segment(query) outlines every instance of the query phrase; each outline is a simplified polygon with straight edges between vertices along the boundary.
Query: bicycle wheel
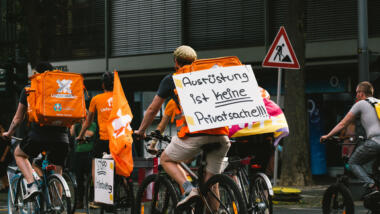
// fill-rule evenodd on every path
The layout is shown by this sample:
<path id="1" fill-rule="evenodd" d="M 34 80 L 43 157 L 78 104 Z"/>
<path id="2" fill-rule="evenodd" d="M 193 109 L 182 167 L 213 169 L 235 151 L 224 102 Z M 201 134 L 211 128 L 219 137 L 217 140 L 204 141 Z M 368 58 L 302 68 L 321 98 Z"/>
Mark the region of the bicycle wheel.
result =
<path id="1" fill-rule="evenodd" d="M 265 175 L 261 173 L 256 175 L 255 176 L 252 183 L 251 182 L 250 194 L 249 207 L 252 207 L 255 211 L 255 213 L 262 214 L 272 214 L 273 212 L 273 208 L 272 197 L 270 193 L 271 184 L 266 183 L 270 180 Z"/>
<path id="2" fill-rule="evenodd" d="M 217 212 L 220 213 L 246 214 L 247 212 L 246 204 L 244 202 L 239 188 L 233 180 L 229 176 L 222 174 L 218 174 L 211 177 L 201 188 L 201 193 L 205 198 L 204 202 L 207 202 L 207 206 L 203 203 L 199 206 L 196 206 L 195 213 L 200 214 L 212 212 L 213 213 Z M 215 188 L 218 188 L 218 192 L 215 191 Z"/>
<path id="3" fill-rule="evenodd" d="M 20 177 L 19 175 L 15 175 L 14 177 L 10 179 L 9 183 L 8 200 L 8 205 L 7 203 L 8 209 L 8 214 L 25 214 L 27 213 L 27 209 L 23 207 L 23 192 L 21 192 L 21 186 L 18 184 Z M 17 192 L 17 196 L 16 194 Z"/>
<path id="4" fill-rule="evenodd" d="M 351 194 L 349 190 L 344 184 L 340 183 L 336 183 L 328 187 L 323 196 L 322 204 L 322 208 L 323 214 L 338 213 L 353 214 L 354 212 L 354 205 L 353 200 Z"/>
<path id="5" fill-rule="evenodd" d="M 70 198 L 66 193 L 65 189 L 66 183 L 64 184 L 65 181 L 62 177 L 62 180 L 55 176 L 56 175 L 52 175 L 48 177 L 48 179 L 47 186 L 50 199 L 50 206 L 54 213 L 72 214 L 71 213 L 71 202 Z"/>
<path id="6" fill-rule="evenodd" d="M 99 213 L 103 214 L 104 212 L 104 210 L 102 206 L 101 205 L 94 202 L 94 185 L 93 181 L 92 176 L 88 176 L 85 188 L 85 204 L 84 204 L 86 211 L 88 214 L 95 213 Z"/>
<path id="7" fill-rule="evenodd" d="M 126 178 L 122 176 L 116 175 L 116 184 L 115 193 L 114 191 L 115 196 L 114 213 L 134 213 L 134 197 L 133 184 L 131 180 Z"/>
<path id="8" fill-rule="evenodd" d="M 160 176 L 156 174 L 152 174 L 145 178 L 139 188 L 137 192 L 136 201 L 136 213 L 141 214 L 171 214 L 175 213 L 175 209 L 178 202 L 178 198 L 175 190 L 171 182 L 165 177 Z"/>
<path id="9" fill-rule="evenodd" d="M 70 204 L 71 210 L 70 214 L 74 214 L 76 208 L 77 196 L 77 183 L 75 178 L 74 175 L 67 171 L 64 171 L 62 174 L 62 176 L 65 180 L 69 187 L 70 193 L 71 198 L 70 196 L 71 206 Z"/>

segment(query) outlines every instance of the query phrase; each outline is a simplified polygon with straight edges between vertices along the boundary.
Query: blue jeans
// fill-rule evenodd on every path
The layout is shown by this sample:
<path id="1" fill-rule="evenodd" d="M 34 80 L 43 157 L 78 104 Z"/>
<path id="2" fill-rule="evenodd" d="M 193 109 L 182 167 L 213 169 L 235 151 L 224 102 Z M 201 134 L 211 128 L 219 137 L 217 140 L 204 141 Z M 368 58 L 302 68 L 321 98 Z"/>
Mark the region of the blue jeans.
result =
<path id="1" fill-rule="evenodd" d="M 348 162 L 351 170 L 364 185 L 366 187 L 375 183 L 373 179 L 369 177 L 367 173 L 363 167 L 362 166 L 370 161 L 375 159 L 378 154 L 380 154 L 380 143 L 378 143 L 372 140 L 366 140 L 363 144 L 356 148 L 356 149 L 350 158 Z"/>

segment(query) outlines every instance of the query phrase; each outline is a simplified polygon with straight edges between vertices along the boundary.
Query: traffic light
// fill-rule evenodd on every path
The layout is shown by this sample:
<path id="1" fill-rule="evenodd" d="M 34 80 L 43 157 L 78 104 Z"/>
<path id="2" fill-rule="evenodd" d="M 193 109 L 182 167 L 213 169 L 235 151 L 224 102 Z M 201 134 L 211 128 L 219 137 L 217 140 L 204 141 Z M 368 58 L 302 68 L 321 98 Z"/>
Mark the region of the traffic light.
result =
<path id="1" fill-rule="evenodd" d="M 1 68 L 0 69 L 0 92 L 1 94 L 5 94 L 8 90 L 10 85 L 10 75 L 9 70 Z"/>

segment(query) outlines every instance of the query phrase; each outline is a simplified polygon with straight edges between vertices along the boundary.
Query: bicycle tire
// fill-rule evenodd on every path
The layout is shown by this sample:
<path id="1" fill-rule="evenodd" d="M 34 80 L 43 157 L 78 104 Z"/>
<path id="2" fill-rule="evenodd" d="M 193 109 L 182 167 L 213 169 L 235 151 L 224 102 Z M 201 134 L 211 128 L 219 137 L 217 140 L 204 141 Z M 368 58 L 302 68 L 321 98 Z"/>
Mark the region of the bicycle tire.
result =
<path id="1" fill-rule="evenodd" d="M 133 184 L 131 180 L 122 176 L 118 175 L 116 175 L 116 186 L 114 194 L 115 196 L 115 203 L 113 209 L 115 214 L 120 213 L 134 213 L 134 195 Z M 130 212 L 127 211 L 130 210 Z"/>
<path id="2" fill-rule="evenodd" d="M 62 176 L 65 180 L 69 187 L 70 192 L 71 206 L 71 212 L 69 213 L 73 214 L 75 213 L 78 193 L 77 192 L 77 183 L 75 178 L 74 175 L 67 171 L 63 171 Z"/>
<path id="3" fill-rule="evenodd" d="M 85 202 L 84 206 L 87 214 L 98 213 L 100 212 L 102 214 L 104 213 L 104 209 L 101 205 L 97 204 L 94 203 L 94 185 L 93 181 L 92 176 L 88 176 L 85 188 Z"/>
<path id="4" fill-rule="evenodd" d="M 71 214 L 72 209 L 71 208 L 71 200 L 69 196 L 67 196 L 65 189 L 65 185 L 67 185 L 67 183 L 64 184 L 65 180 L 63 178 L 62 180 L 55 176 L 50 175 L 48 178 L 47 186 L 50 199 L 51 207 L 53 210 L 57 211 L 57 213 Z"/>
<path id="5" fill-rule="evenodd" d="M 273 206 L 272 197 L 270 194 L 270 188 L 266 182 L 266 178 L 269 180 L 267 177 L 263 177 L 267 175 L 261 173 L 255 175 L 251 183 L 250 192 L 250 198 L 249 202 L 254 204 L 246 205 L 253 208 L 257 214 L 272 214 L 273 212 Z"/>
<path id="6" fill-rule="evenodd" d="M 242 214 L 246 214 L 247 210 L 246 205 L 244 201 L 238 186 L 229 176 L 222 174 L 218 174 L 211 177 L 201 188 L 201 192 L 203 196 L 209 195 L 214 198 L 217 197 L 211 190 L 214 185 L 218 184 L 219 189 L 219 193 L 220 203 L 218 207 L 218 213 L 227 213 Z M 207 209 L 204 203 L 199 203 L 201 204 L 196 206 L 195 213 L 200 214 L 207 213 Z M 215 213 L 215 209 L 210 212 Z"/>
<path id="7" fill-rule="evenodd" d="M 24 211 L 23 202 L 23 193 L 19 192 L 21 191 L 21 189 L 18 183 L 20 178 L 20 176 L 18 175 L 16 175 L 10 179 L 9 183 L 8 198 L 7 202 L 8 210 L 8 214 L 26 214 L 27 212 L 26 208 Z M 16 193 L 17 191 L 17 195 L 15 195 Z"/>
<path id="8" fill-rule="evenodd" d="M 344 184 L 340 183 L 336 183 L 334 184 L 329 186 L 325 192 L 324 193 L 322 201 L 322 208 L 323 214 L 337 213 L 336 211 L 342 210 L 341 211 L 341 213 L 352 214 L 354 213 L 354 205 L 352 196 L 349 190 Z"/>
<path id="9" fill-rule="evenodd" d="M 139 187 L 137 192 L 136 199 L 136 213 L 141 214 L 174 214 L 176 206 L 178 202 L 178 197 L 176 191 L 174 187 L 168 178 L 154 174 L 152 174 L 145 178 Z M 151 199 L 147 199 L 148 192 L 148 188 L 151 188 Z"/>

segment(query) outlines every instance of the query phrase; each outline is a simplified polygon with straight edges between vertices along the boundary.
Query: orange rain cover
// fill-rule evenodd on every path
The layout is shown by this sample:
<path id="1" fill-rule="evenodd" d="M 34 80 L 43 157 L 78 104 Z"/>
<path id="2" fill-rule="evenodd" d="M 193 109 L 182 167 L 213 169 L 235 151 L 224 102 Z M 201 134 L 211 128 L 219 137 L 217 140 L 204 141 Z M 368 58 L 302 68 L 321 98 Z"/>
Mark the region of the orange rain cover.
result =
<path id="1" fill-rule="evenodd" d="M 68 127 L 86 117 L 86 113 L 84 95 L 84 87 L 82 75 L 75 73 L 63 72 L 59 70 L 52 71 L 49 71 L 31 76 L 31 86 L 26 88 L 28 107 L 28 116 L 30 122 L 35 122 L 41 125 L 64 126 Z"/>

